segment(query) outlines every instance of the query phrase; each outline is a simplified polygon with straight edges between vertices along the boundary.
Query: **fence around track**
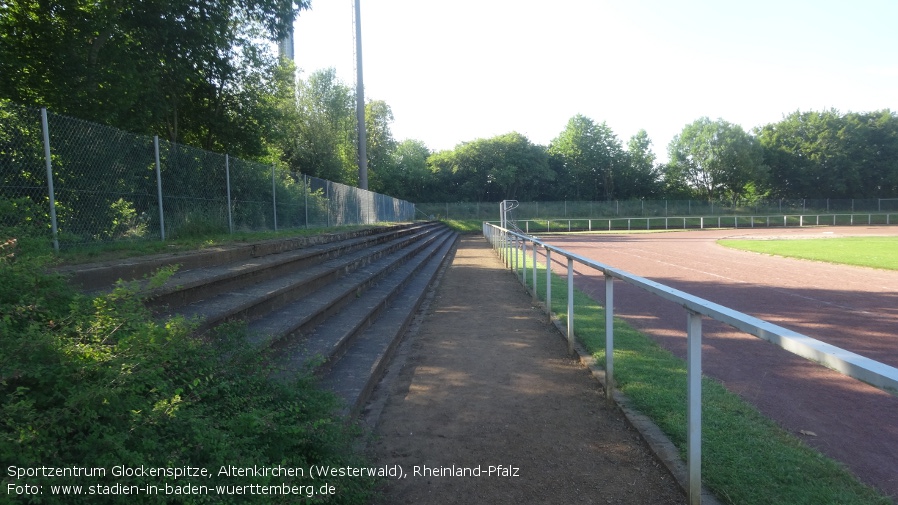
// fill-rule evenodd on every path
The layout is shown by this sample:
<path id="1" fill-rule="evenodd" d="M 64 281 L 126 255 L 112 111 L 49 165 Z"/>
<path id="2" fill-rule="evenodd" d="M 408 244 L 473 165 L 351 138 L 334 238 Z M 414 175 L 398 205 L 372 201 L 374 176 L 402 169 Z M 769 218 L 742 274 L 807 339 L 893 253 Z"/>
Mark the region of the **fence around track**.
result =
<path id="1" fill-rule="evenodd" d="M 0 101 L 0 227 L 12 228 L 47 237 L 54 247 L 124 240 L 165 239 L 181 234 L 220 233 L 410 221 L 415 219 L 415 204 L 391 197 L 294 172 L 277 165 L 254 162 L 119 130 L 111 127 Z"/>
<path id="2" fill-rule="evenodd" d="M 702 216 L 738 216 L 742 219 L 747 216 L 764 216 L 835 214 L 865 214 L 898 213 L 898 198 L 873 198 L 869 199 L 785 199 L 765 200 L 743 203 L 716 201 L 673 200 L 569 201 L 518 202 L 511 216 L 514 220 L 557 221 L 610 218 L 678 218 L 684 216 L 695 218 Z M 418 203 L 417 207 L 423 215 L 444 219 L 463 220 L 475 219 L 481 221 L 493 220 L 500 207 L 500 202 L 454 202 L 450 203 Z"/>
<path id="3" fill-rule="evenodd" d="M 890 225 L 898 218 L 898 211 L 878 213 L 797 214 L 754 216 L 727 215 L 648 217 L 565 219 L 533 220 L 515 220 L 516 226 L 526 233 L 535 233 L 567 231 L 614 231 L 695 229 L 718 228 L 794 227 L 817 226 Z"/>
<path id="4" fill-rule="evenodd" d="M 546 310 L 551 318 L 551 282 L 553 257 L 557 255 L 567 261 L 567 332 L 568 350 L 572 355 L 574 350 L 574 262 L 579 263 L 604 274 L 605 283 L 605 352 L 606 398 L 611 402 L 614 382 L 613 284 L 616 279 L 637 287 L 651 294 L 682 305 L 687 315 L 687 446 L 688 498 L 691 505 L 701 504 L 701 391 L 702 359 L 701 354 L 702 318 L 707 317 L 773 343 L 792 353 L 884 390 L 894 393 L 898 390 L 898 369 L 768 322 L 678 290 L 566 251 L 534 237 L 484 222 L 482 232 L 499 256 L 527 288 L 528 262 L 533 285 L 532 296 L 537 297 L 537 269 L 538 251 L 542 250 L 546 268 Z"/>

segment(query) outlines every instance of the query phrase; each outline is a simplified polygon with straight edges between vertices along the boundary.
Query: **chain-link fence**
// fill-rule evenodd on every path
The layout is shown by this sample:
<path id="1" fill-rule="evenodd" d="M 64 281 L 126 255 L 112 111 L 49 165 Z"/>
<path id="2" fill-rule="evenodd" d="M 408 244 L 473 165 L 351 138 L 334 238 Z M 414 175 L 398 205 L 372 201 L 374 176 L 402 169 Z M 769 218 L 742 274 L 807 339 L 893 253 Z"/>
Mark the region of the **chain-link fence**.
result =
<path id="1" fill-rule="evenodd" d="M 126 132 L 105 126 L 0 101 L 0 228 L 49 238 L 57 247 L 103 241 L 168 238 L 238 231 L 252 231 L 410 221 L 415 218 L 415 206 L 409 202 L 292 172 L 277 166 L 262 164 Z"/>
<path id="2" fill-rule="evenodd" d="M 768 200 L 736 205 L 726 202 L 714 202 L 690 200 L 652 200 L 604 201 L 520 202 L 514 213 L 515 220 L 577 219 L 627 217 L 741 216 L 758 216 L 803 213 L 863 213 L 898 212 L 898 198 L 885 199 L 790 199 Z M 422 215 L 435 218 L 460 220 L 473 219 L 499 222 L 500 218 L 499 202 L 457 202 L 453 203 L 420 203 L 415 206 Z"/>

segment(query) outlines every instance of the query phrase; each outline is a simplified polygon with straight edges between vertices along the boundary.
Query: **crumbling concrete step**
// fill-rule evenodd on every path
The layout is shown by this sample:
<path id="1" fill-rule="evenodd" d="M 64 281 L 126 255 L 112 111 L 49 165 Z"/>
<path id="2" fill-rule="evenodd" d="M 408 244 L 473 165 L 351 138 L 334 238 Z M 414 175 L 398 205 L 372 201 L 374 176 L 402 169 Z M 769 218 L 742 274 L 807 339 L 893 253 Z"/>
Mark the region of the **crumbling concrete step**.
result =
<path id="1" fill-rule="evenodd" d="M 348 231 L 260 241 L 255 243 L 218 246 L 198 251 L 170 253 L 59 267 L 56 271 L 69 277 L 71 283 L 86 292 L 94 292 L 109 288 L 118 280 L 138 280 L 150 275 L 164 267 L 174 265 L 180 265 L 179 269 L 186 270 L 249 260 L 272 254 L 276 254 L 317 245 L 336 242 L 414 227 L 420 227 L 421 223 L 404 223 L 394 225 L 380 226 Z"/>
<path id="2" fill-rule="evenodd" d="M 395 349 L 407 329 L 441 267 L 450 261 L 457 243 L 457 234 L 444 245 L 440 252 L 433 256 L 374 323 L 358 336 L 342 357 L 330 367 L 322 378 L 322 386 L 333 391 L 344 400 L 344 414 L 353 417 L 357 417 L 384 372 Z"/>
<path id="3" fill-rule="evenodd" d="M 370 297 L 368 291 L 371 286 L 385 284 L 386 277 L 437 243 L 446 232 L 433 232 L 427 237 L 418 241 L 413 247 L 407 247 L 361 268 L 354 272 L 303 297 L 299 298 L 264 316 L 248 323 L 249 338 L 252 343 L 259 345 L 269 345 L 290 335 L 299 336 L 311 332 L 314 328 L 339 312 L 345 306 L 351 303 L 376 306 L 377 302 Z"/>
<path id="4" fill-rule="evenodd" d="M 386 276 L 357 299 L 352 300 L 338 313 L 304 334 L 295 334 L 278 345 L 281 357 L 278 361 L 283 369 L 303 370 L 307 362 L 314 360 L 318 365 L 318 373 L 324 373 L 352 344 L 354 338 L 372 324 L 403 290 L 406 286 L 415 281 L 431 259 L 445 253 L 457 239 L 457 234 L 448 230 L 435 237 L 431 244 Z"/>
<path id="5" fill-rule="evenodd" d="M 396 230 L 312 246 L 306 248 L 253 258 L 227 264 L 196 268 L 177 272 L 161 287 L 149 295 L 148 305 L 154 308 L 164 308 L 170 312 L 176 309 L 204 299 L 208 299 L 220 293 L 237 291 L 246 286 L 280 277 L 290 272 L 309 267 L 354 252 L 370 248 L 402 238 L 412 241 L 428 232 L 435 225 L 409 226 Z"/>
<path id="6" fill-rule="evenodd" d="M 251 320 L 276 310 L 296 299 L 322 289 L 333 289 L 334 284 L 344 291 L 352 281 L 348 280 L 337 283 L 338 279 L 385 257 L 392 257 L 392 261 L 401 261 L 406 256 L 413 253 L 415 247 L 421 247 L 422 241 L 428 240 L 429 232 L 400 238 L 355 252 L 263 282 L 242 287 L 233 291 L 216 294 L 210 297 L 179 308 L 173 312 L 198 321 L 197 333 L 201 333 L 225 321 L 238 319 Z"/>

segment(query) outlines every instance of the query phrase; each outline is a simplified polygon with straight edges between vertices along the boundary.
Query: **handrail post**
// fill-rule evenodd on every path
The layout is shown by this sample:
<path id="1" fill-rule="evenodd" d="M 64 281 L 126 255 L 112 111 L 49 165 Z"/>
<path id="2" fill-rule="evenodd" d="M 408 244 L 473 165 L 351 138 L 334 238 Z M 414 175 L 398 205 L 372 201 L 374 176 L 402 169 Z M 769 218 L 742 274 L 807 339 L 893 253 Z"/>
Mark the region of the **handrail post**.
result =
<path id="1" fill-rule="evenodd" d="M 516 276 L 517 276 L 519 268 L 519 256 L 518 252 L 519 248 L 519 244 L 518 243 L 519 239 L 516 235 L 512 235 L 512 247 L 513 251 L 512 264 L 512 269 Z"/>
<path id="2" fill-rule="evenodd" d="M 573 295 L 574 291 L 573 268 L 573 259 L 569 257 L 567 263 L 568 270 L 567 275 L 568 306 L 567 317 L 567 327 L 568 353 L 572 355 L 574 351 L 574 299 Z"/>
<path id="3" fill-rule="evenodd" d="M 532 287 L 533 289 L 532 294 L 532 298 L 534 302 L 538 300 L 537 277 L 537 246 L 536 242 L 533 242 L 532 247 Z"/>
<path id="4" fill-rule="evenodd" d="M 690 505 L 700 505 L 701 501 L 701 377 L 702 372 L 701 359 L 701 339 L 702 327 L 701 314 L 689 310 L 687 314 L 687 459 L 688 481 L 688 497 Z"/>
<path id="5" fill-rule="evenodd" d="M 606 376 L 605 391 L 606 400 L 613 401 L 614 373 L 613 353 L 614 349 L 613 316 L 613 276 L 606 274 L 604 275 L 605 281 L 605 331 L 606 335 L 605 350 L 605 374 Z"/>

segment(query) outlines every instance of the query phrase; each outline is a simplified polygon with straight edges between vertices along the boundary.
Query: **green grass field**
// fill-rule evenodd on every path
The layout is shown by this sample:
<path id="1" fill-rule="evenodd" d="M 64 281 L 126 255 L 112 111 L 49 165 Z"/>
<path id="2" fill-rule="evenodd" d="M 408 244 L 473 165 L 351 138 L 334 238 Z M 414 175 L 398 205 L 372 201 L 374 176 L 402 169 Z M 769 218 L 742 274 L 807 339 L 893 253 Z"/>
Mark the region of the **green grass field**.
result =
<path id="1" fill-rule="evenodd" d="M 778 240 L 722 240 L 718 242 L 724 246 L 754 252 L 834 263 L 893 270 L 898 270 L 898 237 L 845 237 L 841 238 Z"/>

